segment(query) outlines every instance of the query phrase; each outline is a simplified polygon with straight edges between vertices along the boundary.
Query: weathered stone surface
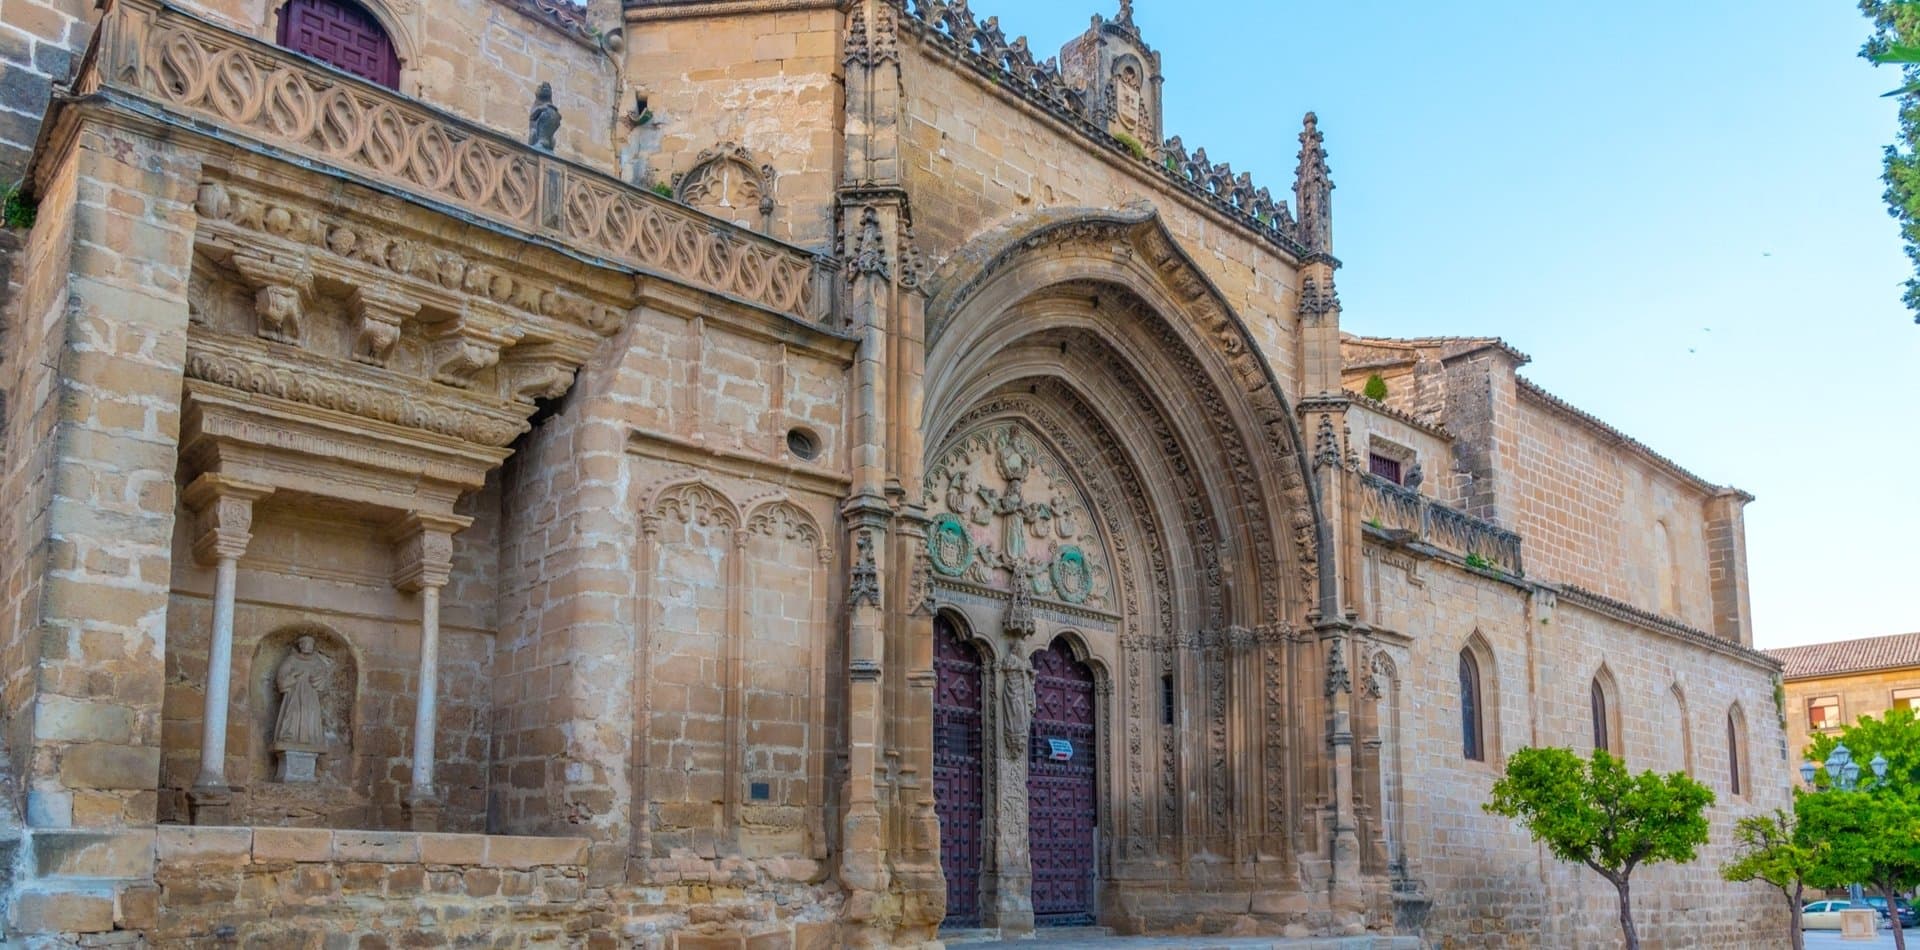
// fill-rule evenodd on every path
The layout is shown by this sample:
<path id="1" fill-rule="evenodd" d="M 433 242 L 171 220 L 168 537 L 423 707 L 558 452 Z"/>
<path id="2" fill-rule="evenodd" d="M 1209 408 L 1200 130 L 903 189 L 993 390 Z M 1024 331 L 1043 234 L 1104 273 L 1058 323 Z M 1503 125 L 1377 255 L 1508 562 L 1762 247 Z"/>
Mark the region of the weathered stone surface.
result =
<path id="1" fill-rule="evenodd" d="M 20 251 L 0 375 L 6 446 L 0 476 L 0 592 L 0 708 L 32 712 L 7 742 L 34 849 L 13 905 L 16 924 L 161 946 L 649 945 L 770 949 L 919 945 L 977 897 L 980 923 L 1015 934 L 1052 909 L 1127 931 L 1584 946 L 1611 938 L 1610 894 L 1480 809 L 1504 756 L 1523 745 L 1591 742 L 1590 686 L 1605 683 L 1610 740 L 1636 768 L 1688 769 L 1722 791 L 1702 863 L 1719 863 L 1735 819 L 1786 802 L 1785 782 L 1759 765 L 1781 743 L 1766 660 L 1749 652 L 1741 494 L 1708 483 L 1517 377 L 1523 357 L 1495 340 L 1355 338 L 1343 329 L 1330 250 L 1330 183 L 1316 118 L 1307 119 L 1290 202 L 1161 133 L 1159 60 L 1127 13 L 1097 20 L 1052 63 L 961 5 L 795 0 L 570 7 L 526 0 L 371 4 L 401 63 L 398 91 L 380 91 L 273 48 L 273 4 L 117 0 L 89 77 L 118 91 L 66 104 L 34 172 L 41 218 Z M 1765 892 L 1674 869 L 1646 869 L 1641 926 L 1677 944 L 1728 945 L 1780 916 Z M 84 39 L 87 11 L 10 0 L 0 42 L 0 166 L 36 123 L 18 111 Z M 565 120 L 548 156 L 520 146 L 532 91 L 546 81 Z M 1463 650 L 1480 675 L 1478 755 L 1467 755 L 1459 712 Z M 204 478 L 262 487 L 241 511 L 188 490 Z M 1037 782 L 1057 753 L 1084 770 L 1070 794 Z M 54 890 L 76 874 L 117 882 L 97 893 Z M 137 119 L 113 103 L 137 94 L 165 105 Z M 238 827 L 185 827 L 217 804 Z M 208 669 L 232 661 L 226 693 L 208 696 Z M 1385 401 L 1344 393 L 1379 373 Z"/>

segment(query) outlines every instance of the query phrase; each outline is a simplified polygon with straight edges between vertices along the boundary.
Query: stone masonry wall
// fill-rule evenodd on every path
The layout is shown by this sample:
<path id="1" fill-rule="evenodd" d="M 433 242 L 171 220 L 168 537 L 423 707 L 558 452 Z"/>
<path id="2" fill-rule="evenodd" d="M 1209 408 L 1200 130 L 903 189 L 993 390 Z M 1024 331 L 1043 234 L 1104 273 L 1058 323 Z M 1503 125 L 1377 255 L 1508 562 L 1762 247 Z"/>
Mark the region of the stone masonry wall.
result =
<path id="1" fill-rule="evenodd" d="M 605 900 L 589 900 L 585 877 L 586 842 L 581 839 L 287 829 L 164 826 L 152 832 L 157 863 L 155 891 L 129 901 L 128 925 L 148 927 L 148 941 L 160 946 L 228 945 L 285 948 L 370 948 L 459 945 L 503 948 L 533 946 L 616 946 Z"/>
<path id="2" fill-rule="evenodd" d="M 1687 770 L 1715 792 L 1709 843 L 1691 866 L 1650 866 L 1635 873 L 1635 915 L 1646 946 L 1735 946 L 1785 926 L 1777 894 L 1764 886 L 1728 884 L 1712 873 L 1730 857 L 1731 828 L 1737 817 L 1785 805 L 1789 794 L 1779 763 L 1781 733 L 1771 694 L 1771 673 L 1759 663 L 1632 626 L 1562 602 L 1557 607 L 1500 580 L 1374 548 L 1367 557 L 1371 623 L 1412 639 L 1405 653 L 1391 647 L 1404 691 L 1399 720 L 1407 741 L 1403 779 L 1405 843 L 1412 870 L 1434 902 L 1424 931 L 1437 947 L 1604 946 L 1617 939 L 1617 903 L 1612 887 L 1587 869 L 1555 863 L 1517 824 L 1481 811 L 1508 755 L 1525 746 L 1568 746 L 1585 756 L 1593 742 L 1588 686 L 1603 661 L 1617 682 L 1624 755 L 1630 770 L 1673 770 L 1692 749 Z M 1488 718 L 1486 761 L 1469 761 L 1462 755 L 1457 655 L 1475 636 Z M 1731 792 L 1726 735 L 1729 712 L 1741 723 L 1746 751 L 1741 795 Z"/>
<path id="3" fill-rule="evenodd" d="M 1504 451 L 1510 466 L 1503 488 L 1506 525 L 1525 536 L 1529 572 L 1532 576 L 1574 584 L 1706 630 L 1715 630 L 1703 492 L 1626 454 L 1587 427 L 1526 399 L 1515 400 L 1510 441 Z"/>
<path id="4" fill-rule="evenodd" d="M 842 114 L 839 53 L 845 18 L 828 4 L 820 2 L 818 9 L 658 20 L 637 16 L 627 29 L 629 82 L 646 88 L 655 122 L 632 130 L 622 147 L 622 177 L 638 184 L 672 184 L 675 176 L 690 171 L 701 152 L 731 141 L 747 147 L 756 161 L 772 165 L 775 175 L 771 236 L 811 248 L 828 249 L 833 234 L 835 187 L 838 182 Z"/>
<path id="5" fill-rule="evenodd" d="M 1092 144 L 968 68 L 912 41 L 904 33 L 900 41 L 906 115 L 901 133 L 903 176 L 913 200 L 915 231 L 935 261 L 942 260 L 972 239 L 1039 210 L 1076 207 L 1117 208 L 1139 200 L 1151 201 L 1180 242 L 1244 320 L 1290 398 L 1299 395 L 1301 371 L 1295 345 L 1299 332 L 1296 273 L 1272 245 L 1200 208 L 1198 200 L 1177 193 L 1158 171 L 1139 160 Z M 1270 162 L 1264 174 L 1274 177 L 1291 170 L 1291 156 Z"/>
<path id="6" fill-rule="evenodd" d="M 90 35 L 94 3 L 90 0 L 0 0 L 0 191 L 14 184 L 23 174 L 49 100 L 52 84 L 66 79 L 77 56 Z"/>

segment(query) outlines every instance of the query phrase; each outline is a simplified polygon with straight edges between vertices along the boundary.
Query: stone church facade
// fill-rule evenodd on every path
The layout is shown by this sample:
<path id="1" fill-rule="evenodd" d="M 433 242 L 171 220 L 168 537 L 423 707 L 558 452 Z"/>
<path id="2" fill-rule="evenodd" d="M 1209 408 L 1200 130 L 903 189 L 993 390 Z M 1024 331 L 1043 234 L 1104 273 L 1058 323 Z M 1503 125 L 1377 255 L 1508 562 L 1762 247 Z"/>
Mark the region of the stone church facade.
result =
<path id="1" fill-rule="evenodd" d="M 1290 194 L 1278 195 L 1165 133 L 1160 60 L 1124 4 L 1046 60 L 957 0 L 105 0 L 19 0 L 5 26 L 53 54 L 8 69 L 52 92 L 25 173 L 38 222 L 16 238 L 4 330 L 0 657 L 9 933 L 46 945 L 878 947 L 1088 923 L 1127 933 L 1390 937 L 1405 946 L 1583 946 L 1611 938 L 1612 891 L 1480 809 L 1506 755 L 1528 745 L 1609 746 L 1637 768 L 1688 769 L 1717 793 L 1703 864 L 1636 875 L 1641 931 L 1670 946 L 1737 946 L 1784 923 L 1776 895 L 1716 878 L 1734 819 L 1787 801 L 1775 662 L 1752 650 L 1740 492 L 1708 482 L 1517 375 L 1527 357 L 1494 338 L 1381 339 L 1344 330 L 1335 283 L 1331 176 L 1315 116 L 1305 117 Z"/>

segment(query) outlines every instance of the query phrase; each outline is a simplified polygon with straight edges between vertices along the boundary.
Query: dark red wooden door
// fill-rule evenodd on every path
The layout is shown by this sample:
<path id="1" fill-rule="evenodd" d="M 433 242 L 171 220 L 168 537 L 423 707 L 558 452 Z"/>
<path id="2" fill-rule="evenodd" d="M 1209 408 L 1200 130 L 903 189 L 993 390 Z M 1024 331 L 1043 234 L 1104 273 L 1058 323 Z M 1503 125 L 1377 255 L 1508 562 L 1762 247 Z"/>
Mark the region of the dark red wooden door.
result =
<path id="1" fill-rule="evenodd" d="M 1032 896 L 1036 925 L 1082 925 L 1094 923 L 1096 784 L 1094 679 L 1090 668 L 1074 659 L 1065 643 L 1059 640 L 1034 656 L 1036 700 L 1029 759 L 1029 841 L 1032 864 Z"/>
<path id="2" fill-rule="evenodd" d="M 277 41 L 281 46 L 312 57 L 348 72 L 389 87 L 398 87 L 399 61 L 391 39 L 375 18 L 361 6 L 348 0 L 290 0 L 280 13 Z"/>
<path id="3" fill-rule="evenodd" d="M 941 832 L 941 861 L 947 884 L 947 926 L 977 926 L 980 921 L 980 878 L 983 854 L 982 667 L 978 652 L 961 638 L 952 623 L 942 616 L 935 621 L 934 785 L 936 810 Z"/>

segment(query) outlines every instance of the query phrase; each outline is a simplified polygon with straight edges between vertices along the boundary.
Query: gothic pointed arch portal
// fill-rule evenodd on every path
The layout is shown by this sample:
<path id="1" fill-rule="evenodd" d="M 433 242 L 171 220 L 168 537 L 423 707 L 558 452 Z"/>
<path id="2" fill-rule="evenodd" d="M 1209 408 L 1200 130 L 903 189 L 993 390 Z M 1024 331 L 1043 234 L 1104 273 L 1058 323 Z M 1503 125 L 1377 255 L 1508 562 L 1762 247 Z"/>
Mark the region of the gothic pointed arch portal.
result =
<path id="1" fill-rule="evenodd" d="M 1210 894 L 1276 895 L 1302 890 L 1302 859 L 1325 849 L 1311 803 L 1325 800 L 1329 773 L 1312 708 L 1324 670 L 1309 633 L 1308 612 L 1331 601 L 1331 583 L 1319 571 L 1323 532 L 1295 420 L 1254 339 L 1150 210 L 1056 213 L 979 240 L 928 281 L 923 488 L 933 600 L 962 614 L 996 654 L 986 681 L 987 752 L 982 921 L 1003 928 L 1090 919 L 1172 927 L 1166 888 L 1203 887 Z M 1043 660 L 1069 629 L 1088 684 L 1078 739 L 1040 734 L 1060 727 L 1036 713 Z M 1048 828 L 1089 829 L 1079 882 L 1062 876 L 1042 847 L 1041 807 Z M 1053 768 L 1056 754 L 1086 770 L 1083 803 L 1040 802 L 1037 780 Z"/>

